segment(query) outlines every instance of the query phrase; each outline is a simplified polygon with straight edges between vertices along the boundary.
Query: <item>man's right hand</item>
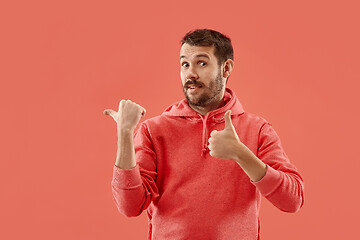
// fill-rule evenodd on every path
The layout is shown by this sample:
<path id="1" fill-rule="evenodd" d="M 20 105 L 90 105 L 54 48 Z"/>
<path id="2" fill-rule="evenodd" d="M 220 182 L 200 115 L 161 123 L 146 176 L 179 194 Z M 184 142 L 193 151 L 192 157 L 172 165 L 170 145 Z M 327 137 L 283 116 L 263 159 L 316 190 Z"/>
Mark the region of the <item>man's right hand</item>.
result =
<path id="1" fill-rule="evenodd" d="M 144 108 L 137 104 L 129 100 L 121 100 L 119 105 L 119 109 L 117 113 L 116 111 L 110 109 L 106 109 L 103 113 L 110 116 L 116 121 L 118 129 L 121 130 L 128 130 L 132 131 L 135 129 L 141 118 L 145 115 L 146 111 Z"/>

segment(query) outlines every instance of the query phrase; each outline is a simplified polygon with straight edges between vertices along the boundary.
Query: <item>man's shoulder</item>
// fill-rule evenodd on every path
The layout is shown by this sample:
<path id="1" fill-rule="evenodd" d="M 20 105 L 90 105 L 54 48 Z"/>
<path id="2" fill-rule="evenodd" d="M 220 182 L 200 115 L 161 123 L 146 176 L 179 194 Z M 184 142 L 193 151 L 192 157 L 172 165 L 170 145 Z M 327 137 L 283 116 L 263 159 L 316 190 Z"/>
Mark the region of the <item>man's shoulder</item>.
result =
<path id="1" fill-rule="evenodd" d="M 240 114 L 240 119 L 243 121 L 245 121 L 251 124 L 261 125 L 268 124 L 266 123 L 270 124 L 265 118 L 256 114 L 250 112 L 246 112 L 246 110 L 241 116 Z"/>
<path id="2" fill-rule="evenodd" d="M 158 115 L 157 115 L 144 120 L 141 124 L 145 125 L 146 128 L 151 128 L 164 126 L 165 123 L 166 125 L 167 120 L 170 116 L 162 114 Z"/>
<path id="3" fill-rule="evenodd" d="M 162 122 L 164 120 L 162 114 L 156 116 L 154 116 L 147 119 L 143 121 L 143 124 L 148 125 L 158 124 Z"/>

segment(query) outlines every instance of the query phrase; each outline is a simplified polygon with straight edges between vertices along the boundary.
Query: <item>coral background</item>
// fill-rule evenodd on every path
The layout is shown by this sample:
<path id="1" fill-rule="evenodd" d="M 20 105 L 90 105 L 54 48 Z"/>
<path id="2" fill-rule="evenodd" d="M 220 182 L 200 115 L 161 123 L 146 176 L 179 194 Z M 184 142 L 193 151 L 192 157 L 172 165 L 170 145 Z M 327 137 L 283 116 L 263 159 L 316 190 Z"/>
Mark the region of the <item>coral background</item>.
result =
<path id="1" fill-rule="evenodd" d="M 188 31 L 197 28 L 212 28 L 230 36 L 234 45 L 235 67 L 227 85 L 237 94 L 246 111 L 262 116 L 273 124 L 291 161 L 298 167 L 305 180 L 305 204 L 299 212 L 292 214 L 282 212 L 263 199 L 261 213 L 261 237 L 268 240 L 341 239 L 354 239 L 357 234 L 360 196 L 359 189 L 359 121 L 360 58 L 359 1 L 322 1 L 318 0 L 290 1 L 281 0 L 267 1 L 246 1 L 242 0 L 210 1 L 85 1 L 75 0 L 53 1 L 37 0 L 31 1 L 15 0 L 0 2 L 0 107 L 1 111 L 0 138 L 0 239 L 88 239 L 147 239 L 147 221 L 145 212 L 137 218 L 127 218 L 118 213 L 112 198 L 110 185 L 116 152 L 116 124 L 111 118 L 102 114 L 105 108 L 117 109 L 120 99 L 130 99 L 147 108 L 146 119 L 158 115 L 169 105 L 183 98 L 179 69 L 180 38 Z"/>

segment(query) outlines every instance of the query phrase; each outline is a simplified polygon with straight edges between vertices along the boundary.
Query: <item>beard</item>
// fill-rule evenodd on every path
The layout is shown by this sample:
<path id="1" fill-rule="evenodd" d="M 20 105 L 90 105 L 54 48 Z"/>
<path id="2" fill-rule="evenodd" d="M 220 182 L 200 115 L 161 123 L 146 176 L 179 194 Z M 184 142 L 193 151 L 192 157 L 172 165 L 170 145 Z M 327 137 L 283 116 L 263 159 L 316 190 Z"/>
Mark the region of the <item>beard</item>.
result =
<path id="1" fill-rule="evenodd" d="M 198 106 L 201 107 L 205 107 L 211 105 L 216 102 L 220 100 L 216 98 L 218 97 L 218 95 L 222 92 L 224 85 L 223 81 L 222 80 L 221 72 L 219 69 L 217 76 L 211 82 L 210 80 L 209 86 L 206 86 L 202 83 L 197 81 L 198 80 L 189 80 L 184 84 L 183 89 L 186 99 L 190 105 Z M 194 96 L 191 94 L 187 94 L 188 87 L 186 87 L 190 84 L 194 84 L 196 86 L 201 86 L 202 90 L 201 89 L 202 93 L 198 96 Z"/>

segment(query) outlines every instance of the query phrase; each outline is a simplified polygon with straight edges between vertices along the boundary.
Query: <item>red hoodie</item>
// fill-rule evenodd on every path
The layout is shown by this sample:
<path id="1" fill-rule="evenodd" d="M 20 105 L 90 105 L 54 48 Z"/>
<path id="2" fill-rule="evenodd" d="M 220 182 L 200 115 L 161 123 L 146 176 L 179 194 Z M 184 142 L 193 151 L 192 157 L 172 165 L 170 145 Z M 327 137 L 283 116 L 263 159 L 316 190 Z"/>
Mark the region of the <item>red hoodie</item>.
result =
<path id="1" fill-rule="evenodd" d="M 281 145 L 279 137 L 268 122 L 262 118 L 244 111 L 236 96 L 230 89 L 226 89 L 224 98 L 225 106 L 210 112 L 204 117 L 189 107 L 188 103 L 185 99 L 169 107 L 159 116 L 147 120 L 141 123 L 134 136 L 136 167 L 126 170 L 114 166 L 113 174 L 112 189 L 114 200 L 119 211 L 126 216 L 138 216 L 147 208 L 150 240 L 252 240 L 259 239 L 259 214 L 261 195 L 268 199 L 271 203 L 281 210 L 287 212 L 297 212 L 303 204 L 303 180 L 296 168 L 288 159 Z M 212 130 L 224 130 L 224 113 L 231 108 L 232 122 L 241 141 L 260 159 L 267 165 L 267 171 L 264 177 L 258 182 L 253 182 L 235 161 L 215 158 L 209 155 L 208 140 Z"/>

